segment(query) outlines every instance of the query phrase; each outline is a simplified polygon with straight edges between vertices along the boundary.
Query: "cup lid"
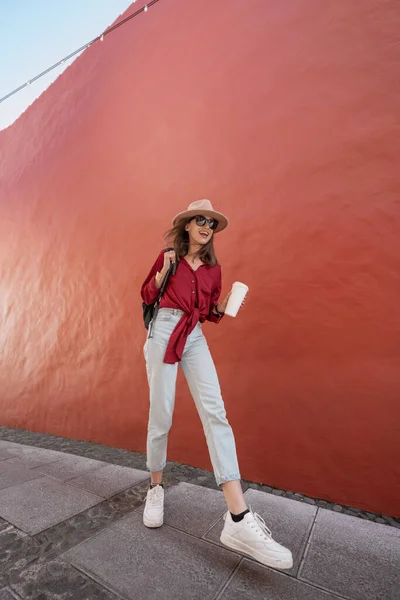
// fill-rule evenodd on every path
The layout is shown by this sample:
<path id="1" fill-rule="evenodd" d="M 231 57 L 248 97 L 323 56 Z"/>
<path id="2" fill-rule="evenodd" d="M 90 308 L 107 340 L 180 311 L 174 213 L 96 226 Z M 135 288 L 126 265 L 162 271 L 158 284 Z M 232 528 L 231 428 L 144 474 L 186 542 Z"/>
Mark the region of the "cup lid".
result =
<path id="1" fill-rule="evenodd" d="M 242 287 L 248 290 L 249 289 L 247 285 L 241 282 L 236 281 L 236 282 L 233 283 L 233 287 L 234 286 Z"/>

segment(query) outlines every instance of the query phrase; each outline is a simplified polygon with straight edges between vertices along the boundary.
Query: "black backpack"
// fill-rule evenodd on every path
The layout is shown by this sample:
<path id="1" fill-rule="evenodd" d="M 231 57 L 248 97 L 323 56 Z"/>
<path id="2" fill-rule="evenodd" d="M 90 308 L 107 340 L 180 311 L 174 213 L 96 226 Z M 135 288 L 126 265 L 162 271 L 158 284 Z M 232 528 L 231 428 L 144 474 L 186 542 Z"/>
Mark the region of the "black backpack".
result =
<path id="1" fill-rule="evenodd" d="M 153 304 L 147 304 L 143 302 L 142 304 L 144 324 L 146 329 L 148 329 L 151 321 L 156 319 L 158 313 L 160 300 L 165 290 L 170 276 L 176 272 L 177 262 L 171 263 L 170 267 L 161 286 L 159 294 L 156 300 Z M 174 248 L 167 248 L 166 251 L 174 250 Z"/>

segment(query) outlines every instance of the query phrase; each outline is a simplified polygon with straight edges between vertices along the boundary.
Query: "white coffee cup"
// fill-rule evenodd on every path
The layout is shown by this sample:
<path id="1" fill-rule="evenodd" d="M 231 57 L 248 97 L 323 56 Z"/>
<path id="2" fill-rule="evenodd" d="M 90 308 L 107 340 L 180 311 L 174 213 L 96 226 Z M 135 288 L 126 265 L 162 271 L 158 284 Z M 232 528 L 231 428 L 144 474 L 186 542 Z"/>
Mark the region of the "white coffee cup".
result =
<path id="1" fill-rule="evenodd" d="M 232 317 L 236 317 L 236 316 L 249 289 L 248 286 L 240 282 L 234 282 L 232 286 L 232 291 L 228 301 L 226 309 L 225 314 Z"/>

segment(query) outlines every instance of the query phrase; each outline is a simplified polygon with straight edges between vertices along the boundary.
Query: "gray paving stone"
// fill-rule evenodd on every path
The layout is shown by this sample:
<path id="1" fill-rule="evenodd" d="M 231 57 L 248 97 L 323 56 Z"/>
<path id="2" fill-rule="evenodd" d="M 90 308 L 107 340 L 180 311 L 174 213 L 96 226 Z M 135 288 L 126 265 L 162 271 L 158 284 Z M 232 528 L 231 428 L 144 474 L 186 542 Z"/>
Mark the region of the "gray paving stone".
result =
<path id="1" fill-rule="evenodd" d="M 21 444 L 0 439 L 0 448 L 3 449 L 9 448 L 13 446 L 21 446 Z"/>
<path id="2" fill-rule="evenodd" d="M 19 541 L 24 542 L 28 537 L 25 533 L 21 532 L 12 525 L 8 523 L 5 523 L 0 532 L 0 549 L 2 553 L 12 546 L 17 546 Z"/>
<path id="3" fill-rule="evenodd" d="M 249 489 L 245 494 L 246 501 L 253 511 L 258 513 L 265 521 L 267 525 L 271 530 L 275 540 L 291 550 L 293 554 L 293 568 L 284 572 L 292 575 L 296 575 L 300 564 L 315 515 L 317 511 L 317 507 L 286 498 Z M 221 518 L 205 537 L 205 539 L 209 539 L 220 544 L 219 538 L 223 527 L 223 521 Z"/>
<path id="4" fill-rule="evenodd" d="M 16 456 L 14 452 L 14 454 L 9 451 L 12 449 L 19 448 L 22 446 L 21 445 L 10 442 L 5 442 L 7 441 L 0 440 L 0 461 L 3 460 L 11 459 Z"/>
<path id="5" fill-rule="evenodd" d="M 10 460 L 16 459 L 13 464 L 26 467 L 33 468 L 62 459 L 65 455 L 56 451 L 46 449 L 20 445 L 14 445 L 6 449 L 10 456 Z"/>
<path id="6" fill-rule="evenodd" d="M 141 600 L 154 600 L 170 598 L 176 600 L 212 600 L 239 562 L 239 557 L 233 553 L 181 532 L 167 525 L 157 529 L 147 529 L 142 522 L 142 514 L 135 512 L 64 554 L 63 558 L 95 578 L 103 582 L 111 589 L 128 599 Z"/>
<path id="7" fill-rule="evenodd" d="M 83 474 L 84 473 L 106 466 L 108 463 L 87 458 L 71 455 L 61 454 L 60 452 L 59 460 L 34 468 L 34 471 L 42 473 L 52 477 L 60 481 L 65 481 Z"/>
<path id="8" fill-rule="evenodd" d="M 0 448 L 0 461 L 9 459 L 13 456 L 5 449 Z"/>
<path id="9" fill-rule="evenodd" d="M 335 600 L 339 597 L 326 592 L 321 591 L 282 573 L 277 572 L 252 561 L 246 559 L 242 561 L 228 585 L 221 596 L 219 600 Z"/>
<path id="10" fill-rule="evenodd" d="M 0 600 L 14 600 L 18 599 L 18 597 L 12 593 L 10 589 L 8 588 L 2 588 L 4 589 L 0 590 Z"/>
<path id="11" fill-rule="evenodd" d="M 112 464 L 134 468 L 141 470 L 146 470 L 146 456 L 137 452 L 132 452 L 125 449 L 111 447 L 78 440 L 23 430 L 6 428 L 0 425 L 0 448 L 2 443 L 11 444 L 15 446 L 26 445 L 33 447 L 48 448 L 59 451 L 63 454 L 72 454 L 107 462 Z M 213 489 L 218 490 L 213 473 L 208 471 L 168 461 L 164 472 L 165 480 L 173 485 L 181 481 L 187 482 Z M 273 489 L 267 485 L 242 480 L 243 492 L 251 485 L 254 489 L 271 493 Z M 333 510 L 334 503 L 315 498 L 316 506 Z M 381 516 L 370 513 L 357 509 L 356 516 L 365 519 L 366 514 L 371 521 Z M 391 526 L 400 528 L 400 518 L 389 520 L 383 514 L 382 518 Z M 285 497 L 294 497 L 294 491 L 282 491 Z M 295 498 L 305 501 L 306 496 L 299 494 Z"/>
<path id="12" fill-rule="evenodd" d="M 21 466 L 10 464 L 10 461 L 6 460 L 0 462 L 0 490 L 15 486 L 23 482 L 29 481 L 43 477 L 42 473 L 36 473 L 29 470 Z"/>
<path id="13" fill-rule="evenodd" d="M 0 532 L 7 528 L 9 525 L 9 523 L 0 518 Z"/>
<path id="14" fill-rule="evenodd" d="M 39 546 L 35 540 L 8 523 L 7 526 L 0 530 L 0 587 L 6 587 L 7 581 L 3 581 L 3 575 L 9 573 L 10 568 L 13 564 L 27 556 L 29 556 L 31 560 L 38 555 Z"/>
<path id="15" fill-rule="evenodd" d="M 190 484 L 182 482 L 170 489 L 167 488 L 165 496 L 165 505 L 164 522 L 169 525 L 198 537 L 202 537 L 210 528 L 224 513 L 227 509 L 225 500 L 222 491 L 213 490 Z M 143 513 L 143 507 L 141 507 L 139 512 Z"/>
<path id="16" fill-rule="evenodd" d="M 90 493 L 46 477 L 42 477 L 33 481 L 29 481 L 0 491 L 0 516 L 26 533 L 35 534 L 101 502 L 102 498 Z"/>
<path id="17" fill-rule="evenodd" d="M 109 527 L 119 519 L 141 506 L 146 492 L 147 480 L 133 486 L 99 503 L 31 537 L 23 533 L 0 518 L 0 588 L 21 593 L 22 600 L 91 600 L 103 598 L 104 593 L 101 582 L 101 574 L 96 575 L 101 583 L 92 588 L 90 577 L 68 565 L 66 569 L 58 564 L 58 556 Z M 232 595 L 222 594 L 223 600 L 233 597 L 248 598 L 246 585 L 251 586 L 250 598 L 264 597 L 268 600 L 268 593 L 272 588 L 277 599 L 283 594 L 283 598 L 321 600 L 352 597 L 352 590 L 348 591 L 349 596 L 320 591 L 321 585 L 300 581 L 296 588 L 297 581 L 286 572 L 280 573 L 266 568 L 248 559 L 243 559 L 232 580 Z M 10 430 L 0 427 L 0 435 L 8 436 L 5 445 L 0 439 L 0 453 L 5 452 L 9 456 L 8 448 L 21 446 L 13 441 L 17 440 L 31 448 L 35 445 L 61 451 L 56 457 L 57 461 L 64 459 L 70 454 L 130 467 L 145 471 L 145 456 L 124 450 L 24 431 Z M 214 486 L 213 473 L 170 462 L 165 471 L 167 490 L 185 480 L 221 492 Z M 360 594 L 363 599 L 392 600 L 397 597 L 398 578 L 391 576 L 392 570 L 398 568 L 397 554 L 393 552 L 389 561 L 386 554 L 382 560 L 391 567 L 384 576 L 386 582 L 377 594 L 377 584 L 373 582 L 370 597 Z M 385 543 L 384 534 L 400 526 L 400 520 L 353 509 L 357 528 L 362 519 L 381 519 L 388 525 L 378 525 L 376 537 L 380 540 L 376 545 Z M 284 543 L 279 537 L 279 527 L 272 522 L 273 514 L 266 513 L 251 502 L 252 508 L 261 514 L 273 530 L 274 536 Z M 239 577 L 245 563 L 249 563 L 252 574 L 259 569 L 262 574 L 246 576 L 235 593 L 235 577 Z M 186 521 L 184 515 L 180 517 L 178 510 L 175 528 Z M 316 500 L 318 507 L 322 504 L 332 510 L 335 504 Z M 267 486 L 252 484 L 254 489 L 269 491 Z M 210 514 L 210 502 L 204 510 L 206 520 Z M 301 501 L 297 506 L 306 502 L 306 497 L 299 495 L 295 497 Z M 14 458 L 6 461 L 11 464 L 24 459 Z M 262 575 L 266 572 L 275 574 L 276 580 L 271 576 Z M 330 558 L 324 566 L 331 570 Z M 187 529 L 190 524 L 191 506 L 188 510 L 189 515 Z M 215 548 L 231 552 L 218 544 Z M 169 589 L 164 588 L 164 598 L 168 596 Z M 196 540 L 188 535 L 177 531 L 182 536 Z M 166 498 L 166 515 L 168 519 L 168 502 Z M 340 571 L 335 564 L 334 576 Z M 152 578 L 152 572 L 147 571 L 146 577 Z M 31 469 L 34 461 L 30 460 L 27 464 Z M 377 576 L 372 569 L 371 580 Z M 276 500 L 281 501 L 280 496 L 273 496 Z M 372 546 L 377 540 L 367 542 Z M 336 553 L 339 546 L 333 545 Z M 285 492 L 287 498 L 291 493 Z M 44 457 L 36 458 L 37 462 Z M 364 560 L 362 552 L 360 560 Z M 288 543 L 292 550 L 294 546 Z"/>
<path id="18" fill-rule="evenodd" d="M 68 480 L 68 484 L 87 490 L 105 498 L 107 498 L 129 487 L 149 478 L 148 472 L 121 466 L 107 465 L 79 476 Z"/>
<path id="19" fill-rule="evenodd" d="M 307 554 L 299 575 L 300 579 L 352 600 L 398 600 L 400 591 L 400 531 L 394 528 L 323 509 L 320 509 L 316 519 Z"/>
<path id="20" fill-rule="evenodd" d="M 118 600 L 118 597 L 67 563 L 57 560 L 40 561 L 36 561 L 27 568 L 13 574 L 12 581 L 12 589 L 19 595 L 14 598 L 23 598 L 23 600 Z"/>

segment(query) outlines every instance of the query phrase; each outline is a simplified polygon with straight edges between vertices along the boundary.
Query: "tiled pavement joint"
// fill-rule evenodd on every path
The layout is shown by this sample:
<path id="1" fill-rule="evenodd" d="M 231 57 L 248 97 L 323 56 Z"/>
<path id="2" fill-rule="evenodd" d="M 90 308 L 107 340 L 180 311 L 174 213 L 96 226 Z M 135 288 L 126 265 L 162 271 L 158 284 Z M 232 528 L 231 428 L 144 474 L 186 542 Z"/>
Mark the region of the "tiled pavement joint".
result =
<path id="1" fill-rule="evenodd" d="M 116 465 L 126 466 L 137 469 L 146 470 L 146 458 L 143 454 L 123 449 L 114 448 L 90 442 L 77 440 L 17 429 L 11 429 L 4 427 L 0 427 L 0 439 L 17 443 L 34 446 L 96 459 Z M 296 500 L 322 508 L 395 527 L 400 529 L 400 519 L 387 515 L 377 514 L 353 507 L 342 505 L 322 499 L 314 498 L 287 490 L 281 490 L 265 484 L 242 480 L 243 491 L 249 488 Z M 212 472 L 186 465 L 169 461 L 164 472 L 164 479 L 168 485 L 174 485 L 180 481 L 184 481 L 212 489 L 218 489 Z"/>
<path id="2" fill-rule="evenodd" d="M 248 481 L 242 482 L 247 504 L 266 519 L 278 541 L 293 550 L 294 565 L 289 571 L 281 572 L 268 568 L 223 546 L 220 541 L 226 502 L 211 472 L 169 461 L 165 470 L 166 496 L 165 526 L 152 531 L 143 526 L 142 515 L 149 480 L 143 454 L 96 444 L 19 430 L 0 429 L 0 600 L 146 600 L 166 598 L 166 585 L 170 597 L 192 600 L 294 600 L 374 600 L 378 597 L 394 600 L 400 585 L 400 534 L 397 519 L 385 518 Z"/>

